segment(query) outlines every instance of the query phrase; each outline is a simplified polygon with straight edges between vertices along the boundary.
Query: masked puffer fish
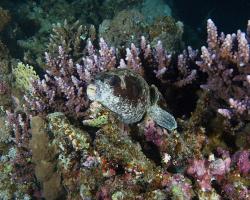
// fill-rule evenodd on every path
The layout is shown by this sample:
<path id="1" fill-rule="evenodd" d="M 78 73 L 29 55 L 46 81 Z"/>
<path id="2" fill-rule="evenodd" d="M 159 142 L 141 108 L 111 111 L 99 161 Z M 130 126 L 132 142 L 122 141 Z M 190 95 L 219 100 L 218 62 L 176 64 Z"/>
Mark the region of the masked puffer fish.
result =
<path id="1" fill-rule="evenodd" d="M 87 90 L 87 94 L 90 100 L 97 101 L 117 115 L 117 116 L 123 123 L 130 124 L 138 122 L 147 114 L 150 117 L 160 126 L 169 130 L 173 130 L 177 128 L 177 124 L 174 117 L 158 105 L 161 93 L 158 90 L 154 85 L 150 86 L 147 83 L 140 75 L 133 71 L 129 69 L 116 69 L 111 71 L 99 73 L 95 78 L 93 83 L 88 85 Z"/>

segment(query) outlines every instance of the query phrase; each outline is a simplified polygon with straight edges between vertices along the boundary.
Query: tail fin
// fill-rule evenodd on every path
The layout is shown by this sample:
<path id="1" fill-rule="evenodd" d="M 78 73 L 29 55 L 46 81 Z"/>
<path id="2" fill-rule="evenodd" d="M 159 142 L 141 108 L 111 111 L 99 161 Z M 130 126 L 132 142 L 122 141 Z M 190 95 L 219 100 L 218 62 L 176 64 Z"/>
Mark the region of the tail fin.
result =
<path id="1" fill-rule="evenodd" d="M 148 111 L 148 114 L 158 125 L 171 131 L 177 128 L 177 124 L 175 118 L 170 114 L 166 111 L 162 109 L 158 106 L 156 105 L 154 105 L 150 107 Z"/>

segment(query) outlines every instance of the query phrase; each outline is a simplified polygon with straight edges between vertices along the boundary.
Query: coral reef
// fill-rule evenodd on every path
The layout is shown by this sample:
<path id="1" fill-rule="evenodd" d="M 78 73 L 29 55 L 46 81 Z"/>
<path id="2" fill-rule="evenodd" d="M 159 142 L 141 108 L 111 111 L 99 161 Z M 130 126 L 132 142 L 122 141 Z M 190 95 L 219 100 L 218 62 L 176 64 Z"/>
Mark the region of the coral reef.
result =
<path id="1" fill-rule="evenodd" d="M 223 47 L 217 47 L 212 41 L 217 40 L 217 32 L 211 32 L 211 20 L 208 20 L 208 48 L 202 47 L 201 55 L 190 47 L 178 55 L 168 53 L 163 47 L 161 42 L 157 43 L 156 47 L 151 47 L 143 36 L 138 49 L 133 43 L 126 51 L 125 55 L 119 54 L 119 51 L 109 47 L 101 37 L 99 44 L 99 52 L 90 40 L 86 41 L 86 46 L 82 59 L 73 57 L 70 51 L 65 52 L 63 47 L 59 45 L 58 54 L 53 50 L 51 54 L 46 53 L 46 60 L 48 69 L 43 80 L 34 81 L 32 93 L 26 96 L 27 106 L 33 115 L 39 113 L 44 117 L 48 116 L 48 127 L 53 136 L 50 140 L 57 150 L 59 155 L 57 159 L 57 173 L 61 173 L 63 187 L 72 192 L 67 194 L 71 196 L 78 195 L 90 197 L 92 192 L 98 198 L 132 198 L 137 195 L 143 198 L 156 198 L 191 199 L 195 194 L 200 198 L 206 199 L 213 198 L 227 197 L 231 194 L 228 188 L 232 187 L 235 192 L 234 197 L 242 199 L 248 199 L 248 192 L 246 176 L 249 172 L 249 152 L 243 149 L 231 154 L 227 151 L 217 148 L 221 146 L 228 148 L 227 141 L 219 143 L 211 143 L 215 139 L 213 133 L 206 124 L 211 121 L 207 117 L 212 114 L 218 118 L 219 114 L 210 112 L 222 96 L 211 88 L 208 92 L 200 90 L 201 95 L 194 110 L 188 119 L 178 119 L 178 130 L 171 133 L 159 127 L 149 118 L 139 123 L 137 127 L 118 124 L 120 123 L 112 113 L 94 104 L 90 106 L 86 94 L 86 87 L 99 72 L 111 70 L 115 68 L 128 68 L 138 73 L 148 80 L 149 72 L 153 72 L 153 79 L 160 82 L 160 90 L 167 87 L 171 90 L 185 91 L 185 88 L 201 79 L 209 85 L 211 80 L 218 79 L 218 75 L 212 78 L 205 66 L 208 66 L 208 60 L 204 53 L 204 49 L 223 49 Z M 95 131 L 91 137 L 87 134 L 92 130 L 82 125 L 100 127 L 99 131 Z M 244 60 L 241 53 L 233 53 L 235 60 L 241 59 L 238 65 Z M 165 98 L 167 99 L 169 93 L 163 93 L 161 105 L 166 106 Z M 96 169 L 95 175 L 90 177 L 91 180 L 82 177 Z M 219 56 L 213 63 L 222 62 L 226 66 L 223 62 L 227 58 Z M 216 134 L 221 135 L 227 129 L 222 127 Z M 236 175 L 240 177 L 237 181 L 238 185 L 232 185 Z M 247 118 L 242 114 L 241 122 L 247 123 Z M 80 174 L 81 179 L 76 178 L 75 174 Z M 144 184 L 148 187 L 140 192 Z M 93 184 L 98 179 L 99 185 Z M 243 86 L 244 94 L 248 95 Z M 220 73 L 214 68 L 214 73 Z M 210 153 L 216 150 L 216 155 Z M 194 186 L 189 179 L 194 180 Z M 75 178 L 68 179 L 69 175 Z M 215 56 L 220 53 L 214 52 Z M 200 87 L 195 87 L 197 91 Z M 86 183 L 88 180 L 91 184 Z M 243 52 L 247 51 L 237 50 Z"/>
<path id="2" fill-rule="evenodd" d="M 250 21 L 246 33 L 239 31 L 235 34 L 219 34 L 217 28 L 210 18 L 207 22 L 207 44 L 198 51 L 189 46 L 185 48 L 182 41 L 183 24 L 173 19 L 169 7 L 160 0 L 157 14 L 155 10 L 146 10 L 151 1 L 146 1 L 140 6 L 141 0 L 120 1 L 67 1 L 63 0 L 47 2 L 27 0 L 16 12 L 24 19 L 12 23 L 18 27 L 12 33 L 19 34 L 26 31 L 26 36 L 18 42 L 25 52 L 24 59 L 28 65 L 13 60 L 5 46 L 0 42 L 0 193 L 0 199 L 148 199 L 211 199 L 248 200 L 250 193 L 249 175 L 250 171 L 249 101 L 250 81 L 249 75 L 250 57 L 249 47 Z M 99 74 L 114 75 L 108 80 L 110 85 L 115 84 L 114 71 L 129 71 L 146 81 L 149 87 L 145 97 L 151 99 L 147 102 L 152 108 L 157 98 L 157 105 L 173 114 L 178 125 L 169 131 L 157 125 L 157 119 L 145 113 L 134 123 L 127 123 L 115 115 L 125 112 L 123 104 L 131 94 L 123 96 L 117 113 L 112 112 L 112 105 L 105 107 L 104 102 L 93 101 L 89 94 L 94 81 L 102 78 Z M 0 16 L 5 16 L 5 21 L 0 23 L 0 31 L 4 28 L 10 19 L 7 11 L 0 9 Z M 120 75 L 121 86 L 127 83 Z M 31 26 L 35 30 L 27 30 Z M 120 87 L 123 93 L 125 88 Z M 98 11 L 103 13 L 95 15 Z"/>

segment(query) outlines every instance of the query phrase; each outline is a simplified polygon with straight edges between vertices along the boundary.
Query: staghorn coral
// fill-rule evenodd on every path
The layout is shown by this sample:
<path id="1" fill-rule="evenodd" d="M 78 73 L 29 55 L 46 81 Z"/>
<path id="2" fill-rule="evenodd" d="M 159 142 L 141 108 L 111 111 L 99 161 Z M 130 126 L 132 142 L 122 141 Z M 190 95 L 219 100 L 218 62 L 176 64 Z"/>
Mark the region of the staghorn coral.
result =
<path id="1" fill-rule="evenodd" d="M 32 196 L 36 197 L 39 192 L 36 182 L 34 170 L 34 165 L 31 161 L 31 151 L 29 148 L 29 143 L 31 136 L 30 131 L 29 118 L 23 113 L 18 113 L 14 112 L 6 111 L 7 115 L 7 122 L 11 129 L 12 135 L 11 141 L 8 141 L 6 148 L 9 152 L 8 155 L 2 153 L 2 158 L 7 156 L 7 160 L 2 160 L 1 167 L 6 168 L 6 167 L 10 170 L 9 173 L 3 172 L 3 177 L 9 177 L 1 182 L 5 187 L 6 193 L 9 192 L 9 198 L 28 198 L 28 199 Z"/>
<path id="2" fill-rule="evenodd" d="M 29 158 L 31 157 L 31 152 L 29 148 L 29 141 L 31 136 L 29 131 L 30 127 L 29 122 L 29 117 L 27 116 L 23 113 L 18 113 L 14 112 L 6 111 L 7 117 L 7 121 L 14 133 L 14 140 L 17 150 L 17 154 L 15 162 L 16 162 L 14 166 L 15 166 L 17 170 L 17 174 L 13 176 L 19 181 L 19 177 L 22 183 L 22 179 L 27 179 L 27 182 L 34 177 L 32 177 L 33 173 L 28 174 L 27 172 L 30 167 L 30 172 L 32 172 L 33 167 L 32 163 L 29 162 Z M 20 172 L 19 170 L 18 172 L 19 166 L 23 166 L 25 168 L 20 168 Z"/>
<path id="3" fill-rule="evenodd" d="M 238 30 L 237 34 L 229 34 L 225 35 L 224 33 L 218 34 L 217 28 L 210 18 L 207 23 L 207 29 L 208 35 L 207 40 L 208 46 L 201 47 L 201 60 L 196 62 L 200 69 L 207 74 L 207 82 L 201 86 L 203 89 L 208 90 L 212 93 L 213 97 L 212 96 L 215 105 L 211 105 L 221 114 L 228 119 L 237 118 L 242 122 L 245 120 L 249 120 L 249 110 L 250 106 L 249 97 L 250 85 L 248 79 L 250 66 L 249 63 L 249 46 L 247 36 L 245 33 Z M 219 108 L 218 101 L 224 102 L 221 108 L 220 106 Z"/>
<path id="4" fill-rule="evenodd" d="M 68 114 L 70 116 L 76 118 L 83 116 L 88 104 L 88 101 L 85 96 L 83 89 L 87 86 L 84 80 L 81 82 L 74 76 L 77 75 L 77 71 L 76 67 L 71 59 L 65 53 L 61 46 L 59 49 L 59 56 L 56 58 L 50 58 L 49 54 L 46 54 L 46 58 L 48 66 L 50 67 L 50 71 L 45 75 L 45 79 L 41 81 L 39 80 L 33 82 L 33 86 L 32 95 L 30 99 L 27 96 L 26 99 L 32 107 L 31 109 L 35 112 L 43 112 L 47 113 L 55 111 L 61 111 Z"/>
<path id="5" fill-rule="evenodd" d="M 52 31 L 53 31 L 50 36 L 50 40 L 48 46 L 48 50 L 50 54 L 57 55 L 58 53 L 58 46 L 62 46 L 63 50 L 64 49 L 65 53 L 71 55 L 74 60 L 77 61 L 82 57 L 84 48 L 86 45 L 87 39 L 90 38 L 93 42 L 96 38 L 96 31 L 94 26 L 93 25 L 87 26 L 80 25 L 80 24 L 79 20 L 74 23 L 70 23 L 66 20 L 65 19 L 64 23 L 58 23 L 53 25 L 53 27 Z"/>
<path id="6" fill-rule="evenodd" d="M 156 78 L 160 80 L 162 84 L 161 86 L 166 88 L 166 87 L 170 89 L 174 87 L 181 88 L 193 83 L 196 79 L 197 71 L 197 67 L 195 66 L 195 62 L 198 57 L 198 52 L 189 47 L 180 54 L 178 55 L 168 52 L 163 46 L 161 41 L 158 41 L 156 46 L 153 48 L 151 48 L 151 45 L 147 43 L 145 37 L 141 37 L 141 49 L 142 59 L 145 63 L 146 69 L 150 71 L 153 70 Z"/>

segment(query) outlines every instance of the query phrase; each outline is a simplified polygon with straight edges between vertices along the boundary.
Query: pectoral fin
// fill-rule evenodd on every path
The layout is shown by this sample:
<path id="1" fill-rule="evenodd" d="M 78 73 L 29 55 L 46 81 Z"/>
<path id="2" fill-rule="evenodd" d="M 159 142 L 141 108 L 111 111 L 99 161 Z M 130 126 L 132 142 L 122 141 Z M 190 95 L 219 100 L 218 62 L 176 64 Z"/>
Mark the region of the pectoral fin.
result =
<path id="1" fill-rule="evenodd" d="M 177 128 L 177 124 L 175 118 L 170 114 L 166 111 L 162 109 L 157 105 L 154 105 L 150 107 L 148 111 L 148 114 L 158 125 L 171 131 Z"/>

